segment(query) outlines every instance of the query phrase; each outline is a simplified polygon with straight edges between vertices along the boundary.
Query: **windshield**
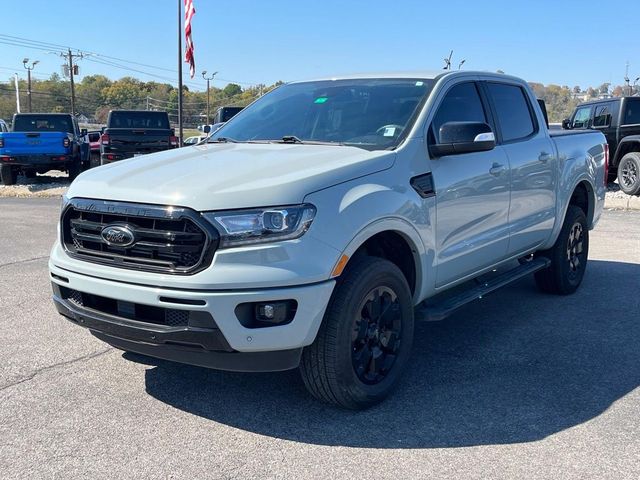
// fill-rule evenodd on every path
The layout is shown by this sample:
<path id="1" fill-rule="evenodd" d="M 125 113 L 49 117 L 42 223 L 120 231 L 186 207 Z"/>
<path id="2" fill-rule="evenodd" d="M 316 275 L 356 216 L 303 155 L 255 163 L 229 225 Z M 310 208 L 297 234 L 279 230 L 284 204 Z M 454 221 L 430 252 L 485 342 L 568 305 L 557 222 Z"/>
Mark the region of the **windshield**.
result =
<path id="1" fill-rule="evenodd" d="M 16 115 L 14 121 L 13 132 L 61 132 L 74 133 L 73 124 L 69 116 L 61 115 Z"/>
<path id="2" fill-rule="evenodd" d="M 293 143 L 326 143 L 351 145 L 373 150 L 394 148 L 413 125 L 419 106 L 429 93 L 434 83 L 432 79 L 350 79 L 343 80 L 296 83 L 284 85 L 264 96 L 245 109 L 212 135 L 210 141 L 285 141 Z"/>

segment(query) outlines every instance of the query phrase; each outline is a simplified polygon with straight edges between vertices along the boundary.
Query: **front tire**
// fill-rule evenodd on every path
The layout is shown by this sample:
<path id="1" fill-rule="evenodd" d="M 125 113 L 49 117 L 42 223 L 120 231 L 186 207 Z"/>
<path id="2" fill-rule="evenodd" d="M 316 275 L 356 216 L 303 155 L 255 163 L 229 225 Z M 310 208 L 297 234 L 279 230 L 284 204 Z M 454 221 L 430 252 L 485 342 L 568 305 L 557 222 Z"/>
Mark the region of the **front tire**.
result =
<path id="1" fill-rule="evenodd" d="M 563 225 L 557 240 L 552 248 L 537 254 L 548 258 L 552 261 L 550 267 L 535 273 L 535 279 L 538 286 L 544 292 L 562 295 L 567 295 L 575 292 L 581 283 L 586 269 L 589 244 L 589 235 L 586 217 L 582 209 L 573 205 L 569 205 Z"/>
<path id="2" fill-rule="evenodd" d="M 0 175 L 3 185 L 14 185 L 16 182 L 16 171 L 11 168 L 11 166 L 5 166 L 0 167 Z"/>
<path id="3" fill-rule="evenodd" d="M 630 152 L 623 156 L 618 167 L 618 182 L 621 190 L 628 195 L 636 195 L 640 193 L 640 152 Z"/>
<path id="4" fill-rule="evenodd" d="M 414 322 L 412 298 L 406 279 L 398 267 L 384 259 L 373 257 L 362 257 L 349 267 L 340 279 L 332 296 L 316 339 L 313 344 L 304 349 L 300 369 L 304 383 L 311 394 L 322 401 L 349 409 L 358 410 L 370 407 L 380 402 L 390 394 L 402 374 L 410 353 L 414 330 Z"/>

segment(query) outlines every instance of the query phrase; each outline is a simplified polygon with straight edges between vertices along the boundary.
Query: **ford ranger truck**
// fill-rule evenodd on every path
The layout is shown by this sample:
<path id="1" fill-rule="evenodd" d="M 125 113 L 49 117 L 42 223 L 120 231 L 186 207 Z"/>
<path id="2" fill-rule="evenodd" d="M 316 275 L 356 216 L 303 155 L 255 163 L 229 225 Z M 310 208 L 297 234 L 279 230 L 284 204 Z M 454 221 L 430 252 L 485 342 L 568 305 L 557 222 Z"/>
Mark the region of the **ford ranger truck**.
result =
<path id="1" fill-rule="evenodd" d="M 415 321 L 442 319 L 457 308 L 531 273 L 542 291 L 562 295 L 571 294 L 580 286 L 587 264 L 590 232 L 602 213 L 605 192 L 606 140 L 599 131 L 548 131 L 541 109 L 526 81 L 505 75 L 468 72 L 440 72 L 343 77 L 288 83 L 259 98 L 201 144 L 118 162 L 82 173 L 64 196 L 57 240 L 51 252 L 49 265 L 55 306 L 62 315 L 118 349 L 183 363 L 233 371 L 276 371 L 298 368 L 309 391 L 319 399 L 351 410 L 369 407 L 387 397 L 410 364 Z"/>
<path id="2" fill-rule="evenodd" d="M 82 169 L 88 167 L 88 147 L 83 140 L 87 130 L 80 130 L 76 120 L 71 114 L 47 113 L 14 114 L 12 132 L 0 133 L 0 173 L 3 185 L 14 185 L 19 172 L 30 178 L 35 177 L 37 173 L 44 173 L 50 170 L 59 170 L 68 172 L 71 181 L 80 173 Z"/>

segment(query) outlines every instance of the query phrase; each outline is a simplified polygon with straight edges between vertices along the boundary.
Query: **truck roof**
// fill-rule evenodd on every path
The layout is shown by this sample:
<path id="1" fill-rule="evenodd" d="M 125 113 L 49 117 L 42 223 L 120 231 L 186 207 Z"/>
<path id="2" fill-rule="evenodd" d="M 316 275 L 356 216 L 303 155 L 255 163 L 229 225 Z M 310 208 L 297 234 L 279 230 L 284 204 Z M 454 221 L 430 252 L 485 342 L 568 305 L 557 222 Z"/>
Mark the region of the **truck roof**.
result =
<path id="1" fill-rule="evenodd" d="M 626 100 L 631 99 L 635 101 L 640 101 L 640 97 L 636 96 L 625 96 L 621 97 L 614 97 L 599 99 L 591 100 L 581 103 L 577 106 L 591 105 L 604 103 L 617 102 L 621 102 L 622 100 Z"/>
<path id="2" fill-rule="evenodd" d="M 457 70 L 448 71 L 438 70 L 419 70 L 415 71 L 376 72 L 348 74 L 326 77 L 312 78 L 303 80 L 288 82 L 291 83 L 300 83 L 314 81 L 341 80 L 372 79 L 439 79 L 443 77 L 467 76 L 478 75 L 493 77 L 497 79 L 507 79 L 522 82 L 520 78 L 500 73 L 485 71 Z"/>

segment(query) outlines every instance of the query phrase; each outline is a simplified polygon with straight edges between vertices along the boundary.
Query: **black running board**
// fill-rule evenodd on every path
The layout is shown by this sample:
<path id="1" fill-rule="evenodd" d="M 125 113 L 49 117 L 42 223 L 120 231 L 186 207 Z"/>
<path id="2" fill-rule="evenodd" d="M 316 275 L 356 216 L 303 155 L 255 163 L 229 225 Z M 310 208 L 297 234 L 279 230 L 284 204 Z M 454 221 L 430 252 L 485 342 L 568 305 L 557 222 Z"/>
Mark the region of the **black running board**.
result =
<path id="1" fill-rule="evenodd" d="M 438 321 L 442 320 L 461 307 L 515 281 L 538 271 L 549 267 L 551 263 L 549 259 L 544 257 L 537 257 L 530 261 L 479 284 L 473 286 L 467 290 L 444 299 L 433 304 L 426 304 L 423 302 L 416 306 L 414 313 L 416 321 Z"/>

